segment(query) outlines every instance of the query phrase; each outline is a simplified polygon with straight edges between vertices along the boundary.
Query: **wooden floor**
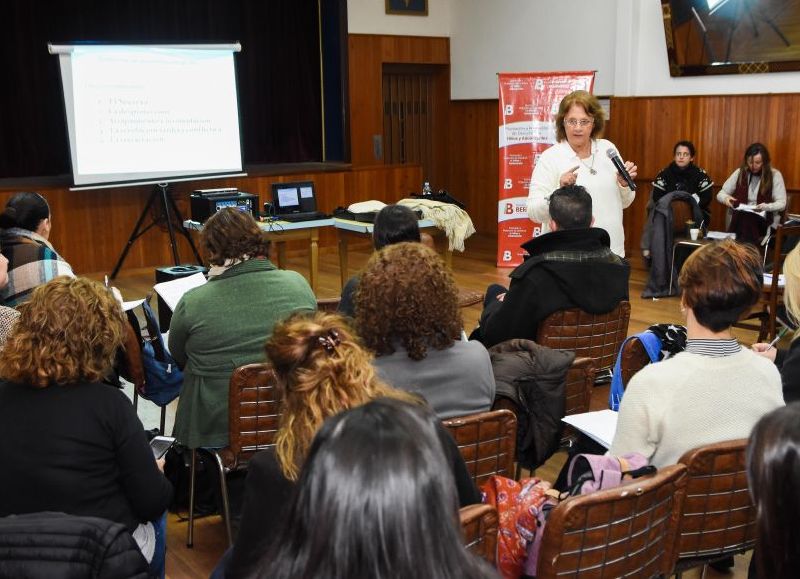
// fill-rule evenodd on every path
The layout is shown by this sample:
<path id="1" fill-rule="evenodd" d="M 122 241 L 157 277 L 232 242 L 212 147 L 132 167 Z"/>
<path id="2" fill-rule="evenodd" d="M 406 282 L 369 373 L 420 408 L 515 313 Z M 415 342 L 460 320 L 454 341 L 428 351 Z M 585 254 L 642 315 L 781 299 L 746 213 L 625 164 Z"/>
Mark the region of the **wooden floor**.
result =
<path id="1" fill-rule="evenodd" d="M 224 526 L 219 517 L 209 517 L 196 521 L 194 549 L 186 549 L 186 523 L 179 521 L 175 515 L 170 515 L 168 525 L 167 576 L 172 579 L 207 577 L 226 548 Z M 482 291 L 491 283 L 507 284 L 509 270 L 495 267 L 496 240 L 492 237 L 475 235 L 467 241 L 467 252 L 454 255 L 453 268 L 456 281 L 460 288 Z M 630 290 L 632 309 L 629 334 L 641 332 L 654 323 L 682 323 L 678 298 L 642 299 L 640 295 L 646 282 L 646 273 L 638 263 L 633 263 Z M 319 281 L 317 294 L 319 298 L 336 297 L 340 294 L 340 279 L 338 257 L 334 249 L 324 248 L 320 253 Z M 140 299 L 150 291 L 154 282 L 153 269 L 122 271 L 115 282 L 126 299 Z M 362 245 L 352 245 L 350 249 L 350 266 L 353 273 L 367 262 L 371 248 L 366 242 Z M 566 457 L 560 454 L 555 456 L 535 473 L 541 478 L 553 481 Z M 750 553 L 744 556 L 738 556 L 733 574 L 720 574 L 711 569 L 706 572 L 706 577 L 726 577 L 745 578 Z M 479 304 L 462 309 L 466 331 L 471 331 L 480 316 L 481 308 Z M 305 256 L 289 254 L 287 267 L 308 275 L 307 260 Z M 608 386 L 596 388 L 593 394 L 592 409 L 607 408 Z M 738 329 L 735 334 L 745 345 L 755 341 L 755 333 Z M 683 575 L 688 578 L 700 577 L 700 572 L 696 570 Z M 89 276 L 101 280 L 105 272 L 98 272 Z"/>

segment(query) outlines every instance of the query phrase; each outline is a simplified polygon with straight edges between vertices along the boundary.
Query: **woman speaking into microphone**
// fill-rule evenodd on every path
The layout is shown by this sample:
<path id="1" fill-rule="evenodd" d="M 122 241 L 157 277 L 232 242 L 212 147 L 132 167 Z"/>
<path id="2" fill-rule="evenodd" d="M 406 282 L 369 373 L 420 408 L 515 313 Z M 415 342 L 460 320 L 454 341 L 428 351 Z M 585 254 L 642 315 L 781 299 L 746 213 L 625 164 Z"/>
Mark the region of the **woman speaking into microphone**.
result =
<path id="1" fill-rule="evenodd" d="M 621 257 L 625 255 L 622 210 L 632 204 L 635 193 L 615 166 L 615 162 L 623 165 L 612 142 L 596 137 L 602 133 L 605 121 L 603 111 L 597 99 L 586 91 L 579 90 L 569 94 L 561 101 L 556 119 L 556 137 L 558 142 L 543 152 L 533 171 L 528 202 L 528 214 L 531 219 L 542 224 L 544 232 L 548 230 L 549 216 L 548 203 L 549 195 L 558 188 L 576 183 L 585 187 L 593 199 L 594 227 L 605 229 L 611 238 L 610 249 Z M 632 184 L 637 175 L 637 166 L 630 161 L 623 163 Z"/>

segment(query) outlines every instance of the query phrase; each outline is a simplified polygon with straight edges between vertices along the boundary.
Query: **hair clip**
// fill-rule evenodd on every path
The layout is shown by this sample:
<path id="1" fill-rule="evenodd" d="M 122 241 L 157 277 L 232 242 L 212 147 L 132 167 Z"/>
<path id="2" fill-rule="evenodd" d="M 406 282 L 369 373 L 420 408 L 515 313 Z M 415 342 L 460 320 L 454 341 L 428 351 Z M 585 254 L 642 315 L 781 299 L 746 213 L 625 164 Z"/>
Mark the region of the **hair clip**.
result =
<path id="1" fill-rule="evenodd" d="M 338 333 L 336 329 L 332 329 L 328 331 L 327 335 L 318 337 L 319 344 L 329 353 L 333 351 L 335 347 L 339 345 L 341 341 Z"/>

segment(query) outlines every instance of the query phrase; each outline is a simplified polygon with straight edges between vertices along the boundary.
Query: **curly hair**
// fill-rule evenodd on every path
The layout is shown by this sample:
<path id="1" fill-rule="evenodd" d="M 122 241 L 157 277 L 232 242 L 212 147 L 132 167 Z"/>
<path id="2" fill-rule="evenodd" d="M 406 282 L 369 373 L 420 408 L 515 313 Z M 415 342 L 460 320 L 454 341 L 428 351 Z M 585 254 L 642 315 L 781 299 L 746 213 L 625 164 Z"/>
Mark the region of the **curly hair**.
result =
<path id="1" fill-rule="evenodd" d="M 70 384 L 82 381 L 95 382 L 106 376 L 113 363 L 116 351 L 123 343 L 125 319 L 120 306 L 110 291 L 100 283 L 84 278 L 71 278 L 62 276 L 34 289 L 29 300 L 19 306 L 20 316 L 8 339 L 0 361 L 0 378 L 40 388 L 55 384 Z"/>
<path id="2" fill-rule="evenodd" d="M 379 356 L 394 353 L 397 342 L 401 344 L 411 359 L 420 360 L 424 358 L 429 347 L 440 350 L 450 347 L 459 336 L 463 325 L 458 303 L 458 291 L 451 273 L 433 250 L 420 243 L 401 243 L 386 247 L 372 256 L 360 278 L 355 294 L 355 324 L 365 344 Z"/>
<path id="3" fill-rule="evenodd" d="M 290 480 L 296 480 L 314 436 L 326 418 L 379 397 L 385 397 L 417 402 L 417 398 L 411 394 L 391 388 L 378 378 L 372 365 L 373 355 L 362 347 L 358 338 L 341 315 L 328 312 L 297 312 L 277 325 L 265 346 L 267 356 L 272 364 L 283 392 L 282 409 L 276 440 L 276 455 L 283 474 Z"/>
<path id="4" fill-rule="evenodd" d="M 270 245 L 265 232 L 261 230 L 251 213 L 232 208 L 224 208 L 213 215 L 205 222 L 201 235 L 201 243 L 212 265 L 224 265 L 227 259 L 240 259 L 246 256 L 251 258 L 258 257 L 268 257 Z"/>
<path id="5" fill-rule="evenodd" d="M 567 138 L 564 126 L 564 120 L 570 108 L 574 105 L 583 108 L 587 115 L 594 119 L 591 135 L 592 140 L 602 134 L 605 124 L 605 114 L 597 98 L 583 89 L 568 94 L 562 100 L 560 104 L 555 123 L 556 131 L 556 138 L 558 142 L 562 142 Z"/>

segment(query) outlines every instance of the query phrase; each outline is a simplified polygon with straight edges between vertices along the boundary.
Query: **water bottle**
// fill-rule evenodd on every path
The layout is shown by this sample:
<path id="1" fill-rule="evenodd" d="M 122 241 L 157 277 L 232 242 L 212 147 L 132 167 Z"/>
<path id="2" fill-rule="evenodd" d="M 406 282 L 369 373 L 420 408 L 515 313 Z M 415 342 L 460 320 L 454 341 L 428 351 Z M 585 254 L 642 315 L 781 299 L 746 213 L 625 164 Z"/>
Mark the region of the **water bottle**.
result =
<path id="1" fill-rule="evenodd" d="M 422 195 L 424 196 L 428 196 L 432 195 L 432 190 L 429 182 L 425 181 L 423 185 L 422 191 Z"/>

